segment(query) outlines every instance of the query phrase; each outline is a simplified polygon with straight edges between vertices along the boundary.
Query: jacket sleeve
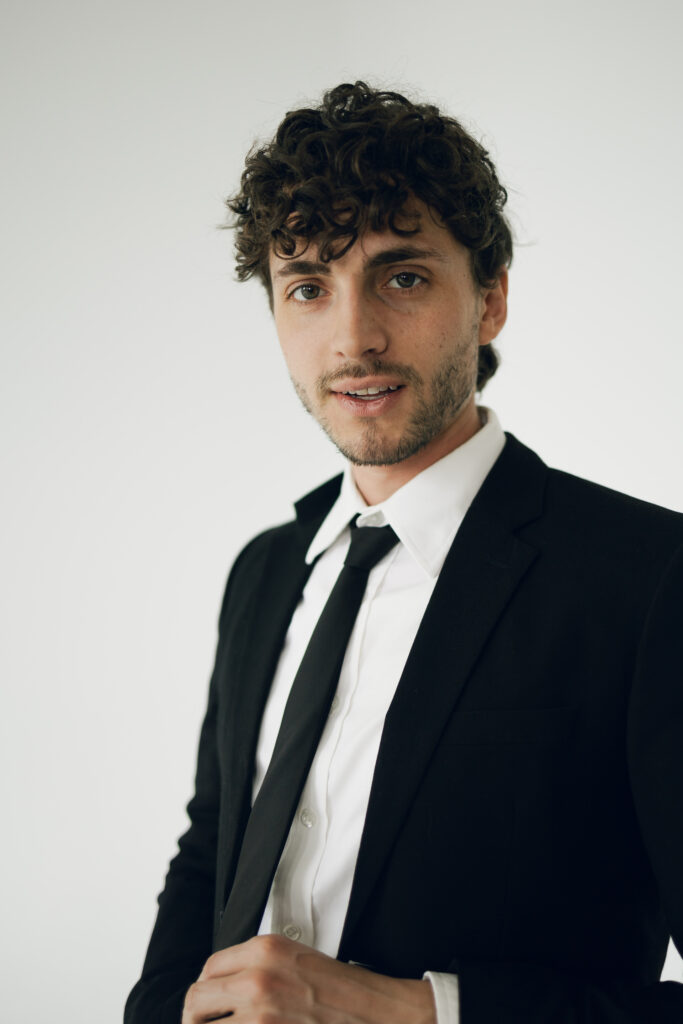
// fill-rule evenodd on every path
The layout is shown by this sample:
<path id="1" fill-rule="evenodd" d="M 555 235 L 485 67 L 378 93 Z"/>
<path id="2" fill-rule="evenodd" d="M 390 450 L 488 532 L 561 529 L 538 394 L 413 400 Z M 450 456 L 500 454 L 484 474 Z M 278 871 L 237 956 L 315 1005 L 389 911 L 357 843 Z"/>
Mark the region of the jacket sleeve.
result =
<path id="1" fill-rule="evenodd" d="M 631 787 L 642 834 L 657 883 L 666 920 L 678 951 L 683 955 L 683 631 L 681 619 L 683 608 L 683 547 L 670 562 L 652 602 L 641 639 L 629 707 L 628 752 Z M 450 966 L 459 975 L 462 1024 L 681 1024 L 683 1020 L 683 983 L 659 981 L 647 986 L 615 982 L 607 987 L 557 971 L 526 964 L 469 962 L 465 956 Z"/>
<path id="2" fill-rule="evenodd" d="M 179 1024 L 186 991 L 199 975 L 212 950 L 220 789 L 216 727 L 222 640 L 227 623 L 229 600 L 240 563 L 253 542 L 237 558 L 228 580 L 219 621 L 219 635 L 216 661 L 209 689 L 208 705 L 200 733 L 194 794 L 187 808 L 190 825 L 179 841 L 177 854 L 170 863 L 163 890 L 158 899 L 158 912 L 140 978 L 130 993 L 124 1010 L 124 1024 Z"/>

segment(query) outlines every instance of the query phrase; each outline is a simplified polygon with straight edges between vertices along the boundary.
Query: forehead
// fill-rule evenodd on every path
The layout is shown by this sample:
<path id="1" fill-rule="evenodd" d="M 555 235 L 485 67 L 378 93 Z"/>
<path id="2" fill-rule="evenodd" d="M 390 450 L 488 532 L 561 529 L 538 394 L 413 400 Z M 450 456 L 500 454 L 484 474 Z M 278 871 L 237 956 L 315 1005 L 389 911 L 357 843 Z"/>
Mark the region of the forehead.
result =
<path id="1" fill-rule="evenodd" d="M 322 263 L 319 258 L 322 239 L 315 237 L 308 240 L 303 239 L 295 254 L 290 257 L 277 255 L 271 245 L 269 260 L 271 276 L 273 280 L 306 271 L 310 266 L 310 272 L 330 274 L 352 268 L 372 269 L 385 264 L 415 259 L 432 260 L 442 263 L 469 263 L 469 252 L 433 214 L 423 203 L 416 203 L 404 211 L 403 217 L 397 220 L 397 226 L 410 229 L 410 234 L 400 234 L 387 227 L 378 231 L 366 230 L 362 232 L 355 243 L 342 257 Z"/>

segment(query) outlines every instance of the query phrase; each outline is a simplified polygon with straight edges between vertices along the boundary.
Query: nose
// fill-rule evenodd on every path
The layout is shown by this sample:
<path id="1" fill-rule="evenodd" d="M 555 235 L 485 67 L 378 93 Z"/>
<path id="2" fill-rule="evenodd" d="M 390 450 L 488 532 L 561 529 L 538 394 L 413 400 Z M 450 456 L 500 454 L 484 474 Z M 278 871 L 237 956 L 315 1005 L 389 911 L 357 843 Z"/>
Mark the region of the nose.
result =
<path id="1" fill-rule="evenodd" d="M 369 298 L 361 289 L 351 289 L 347 292 L 338 296 L 333 343 L 337 355 L 342 358 L 349 359 L 378 356 L 385 352 L 388 346 L 388 334 L 385 326 L 380 319 Z"/>

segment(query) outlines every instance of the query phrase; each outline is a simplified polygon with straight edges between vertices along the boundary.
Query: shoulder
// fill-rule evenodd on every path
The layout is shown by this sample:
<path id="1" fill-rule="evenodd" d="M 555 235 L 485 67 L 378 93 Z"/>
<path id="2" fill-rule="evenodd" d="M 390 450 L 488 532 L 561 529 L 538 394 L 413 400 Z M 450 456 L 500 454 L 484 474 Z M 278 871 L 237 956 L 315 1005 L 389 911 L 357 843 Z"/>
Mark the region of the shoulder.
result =
<path id="1" fill-rule="evenodd" d="M 615 490 L 600 484 L 559 469 L 548 467 L 538 455 L 512 435 L 507 433 L 507 442 L 504 450 L 506 486 L 510 487 L 515 482 L 530 488 L 541 484 L 543 493 L 542 505 L 545 514 L 560 522 L 572 523 L 578 527 L 610 532 L 623 530 L 627 533 L 656 530 L 672 537 L 683 538 L 683 514 Z"/>
<path id="2" fill-rule="evenodd" d="M 297 542 L 298 536 L 296 519 L 267 529 L 252 538 L 237 555 L 228 574 L 220 615 L 220 624 L 224 620 L 232 604 L 242 602 L 264 575 L 272 550 L 282 546 L 288 549 Z"/>
<path id="3" fill-rule="evenodd" d="M 221 621 L 225 615 L 228 604 L 236 595 L 241 599 L 269 572 L 276 572 L 284 563 L 303 562 L 309 546 L 317 530 L 336 499 L 340 489 L 341 475 L 336 475 L 294 503 L 295 515 L 291 520 L 268 528 L 255 535 L 239 552 L 233 564 L 228 577 L 221 612 Z"/>
<path id="4" fill-rule="evenodd" d="M 522 535 L 545 553 L 547 561 L 568 580 L 579 576 L 594 580 L 602 579 L 605 585 L 633 589 L 634 585 L 647 589 L 654 586 L 683 548 L 683 514 L 631 496 L 564 471 L 547 467 L 541 459 L 514 438 L 509 436 L 508 442 L 511 468 L 517 465 L 526 469 L 525 481 L 535 481 L 540 495 L 536 518 L 522 529 Z M 516 477 L 509 474 L 506 481 L 510 487 Z"/>
<path id="5" fill-rule="evenodd" d="M 546 509 L 548 515 L 567 526 L 571 525 L 587 538 L 596 537 L 609 546 L 613 546 L 627 543 L 659 547 L 676 546 L 683 543 L 683 515 L 677 512 L 615 490 L 557 469 L 549 469 L 546 488 Z"/>
<path id="6" fill-rule="evenodd" d="M 664 581 L 673 579 L 678 593 L 683 594 L 681 567 L 683 555 L 683 515 L 561 470 L 550 468 L 532 451 L 510 436 L 507 445 L 506 463 L 495 488 L 495 497 L 516 509 L 525 502 L 519 491 L 533 492 L 533 501 L 527 501 L 529 513 L 522 522 L 517 516 L 513 534 L 536 553 L 533 574 L 540 594 L 553 603 L 569 602 L 578 615 L 580 607 L 598 623 L 625 616 L 634 624 L 642 621 Z"/>

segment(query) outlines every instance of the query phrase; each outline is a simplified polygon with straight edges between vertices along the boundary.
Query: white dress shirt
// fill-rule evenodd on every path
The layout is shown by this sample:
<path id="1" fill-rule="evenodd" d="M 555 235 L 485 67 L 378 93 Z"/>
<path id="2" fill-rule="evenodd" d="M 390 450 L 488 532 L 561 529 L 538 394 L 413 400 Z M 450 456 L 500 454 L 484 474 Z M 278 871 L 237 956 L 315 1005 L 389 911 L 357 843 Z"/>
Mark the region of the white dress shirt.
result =
<path id="1" fill-rule="evenodd" d="M 494 413 L 481 409 L 485 424 L 471 439 L 409 481 L 384 502 L 368 508 L 355 486 L 348 466 L 344 475 L 340 494 L 311 543 L 305 561 L 316 562 L 291 621 L 263 715 L 258 743 L 253 789 L 255 798 L 267 769 L 291 685 L 319 615 L 340 572 L 350 542 L 348 523 L 358 513 L 358 528 L 391 525 L 400 541 L 370 572 L 366 591 L 350 638 L 335 695 L 271 889 L 259 933 L 280 933 L 334 956 L 338 954 L 384 720 L 443 563 L 470 504 L 504 446 L 505 436 Z M 456 1024 L 459 1020 L 457 977 L 427 972 L 435 995 L 438 1024 Z"/>

